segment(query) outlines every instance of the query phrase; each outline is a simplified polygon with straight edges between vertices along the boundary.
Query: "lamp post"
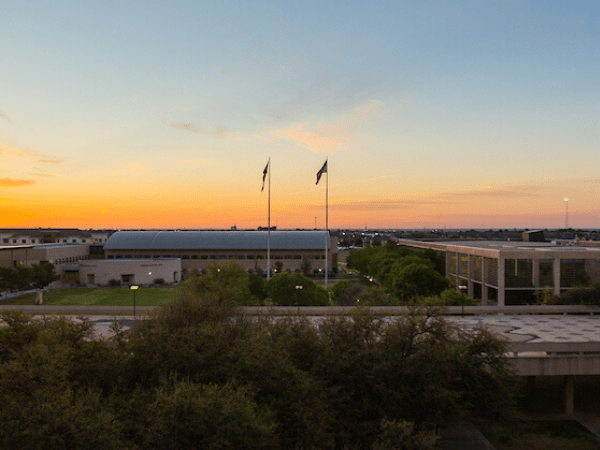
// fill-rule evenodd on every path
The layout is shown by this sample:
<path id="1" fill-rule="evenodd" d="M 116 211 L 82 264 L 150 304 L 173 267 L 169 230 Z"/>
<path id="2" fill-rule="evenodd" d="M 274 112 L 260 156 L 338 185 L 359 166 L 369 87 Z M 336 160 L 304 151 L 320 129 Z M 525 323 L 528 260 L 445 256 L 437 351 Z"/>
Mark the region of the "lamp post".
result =
<path id="1" fill-rule="evenodd" d="M 136 314 L 136 292 L 139 287 L 140 286 L 134 285 L 133 284 L 130 288 L 132 291 L 133 289 L 133 314 L 135 320 Z"/>
<path id="2" fill-rule="evenodd" d="M 461 295 L 461 317 L 465 318 L 464 317 L 464 296 L 461 294 L 464 294 L 465 290 L 467 290 L 467 286 L 463 285 L 459 285 L 459 291 Z"/>
<path id="3" fill-rule="evenodd" d="M 303 288 L 303 285 L 296 285 L 295 288 L 297 293 L 296 297 L 297 309 L 298 316 L 299 314 L 299 298 L 300 292 Z"/>

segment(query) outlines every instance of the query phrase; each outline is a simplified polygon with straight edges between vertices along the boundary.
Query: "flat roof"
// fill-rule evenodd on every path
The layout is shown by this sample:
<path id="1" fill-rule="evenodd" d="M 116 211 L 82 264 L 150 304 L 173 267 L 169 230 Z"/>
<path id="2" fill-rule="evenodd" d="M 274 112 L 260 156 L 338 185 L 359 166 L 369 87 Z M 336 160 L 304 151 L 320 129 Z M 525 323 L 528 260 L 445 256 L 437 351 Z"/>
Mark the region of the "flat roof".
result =
<path id="1" fill-rule="evenodd" d="M 496 258 L 500 257 L 509 258 L 522 258 L 545 259 L 555 258 L 600 259 L 600 247 L 596 246 L 574 245 L 561 245 L 550 242 L 504 241 L 455 241 L 433 242 L 419 241 L 402 239 L 397 242 L 405 246 L 421 248 L 429 248 L 441 251 L 450 252 L 462 253 Z"/>

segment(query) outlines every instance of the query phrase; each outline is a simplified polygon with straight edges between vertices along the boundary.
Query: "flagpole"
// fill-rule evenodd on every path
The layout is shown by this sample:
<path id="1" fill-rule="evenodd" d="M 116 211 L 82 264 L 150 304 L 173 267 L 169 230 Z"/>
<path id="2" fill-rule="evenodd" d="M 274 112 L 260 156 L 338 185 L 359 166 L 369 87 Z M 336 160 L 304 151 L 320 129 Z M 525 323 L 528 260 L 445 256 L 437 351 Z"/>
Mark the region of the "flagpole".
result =
<path id="1" fill-rule="evenodd" d="M 328 174 L 329 170 L 328 165 L 328 156 L 326 160 L 327 167 L 326 176 L 327 174 L 326 193 L 326 222 L 325 245 L 325 289 L 328 289 L 328 236 L 329 232 L 328 221 L 328 189 L 329 185 Z"/>
<path id="2" fill-rule="evenodd" d="M 271 159 L 269 156 L 268 165 L 268 185 L 269 183 L 268 190 L 268 224 L 267 245 L 267 280 L 271 279 L 270 278 L 270 242 L 271 220 Z"/>

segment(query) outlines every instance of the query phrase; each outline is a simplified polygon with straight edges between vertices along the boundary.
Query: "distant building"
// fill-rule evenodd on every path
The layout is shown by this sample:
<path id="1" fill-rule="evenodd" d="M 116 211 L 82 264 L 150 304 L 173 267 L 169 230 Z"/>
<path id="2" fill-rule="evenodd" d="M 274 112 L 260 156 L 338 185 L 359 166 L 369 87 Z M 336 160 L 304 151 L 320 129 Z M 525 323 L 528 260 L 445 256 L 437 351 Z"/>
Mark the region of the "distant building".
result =
<path id="1" fill-rule="evenodd" d="M 240 264 L 249 272 L 267 273 L 267 240 L 270 233 L 270 246 L 271 270 L 281 261 L 282 270 L 293 272 L 301 270 L 304 261 L 310 261 L 310 269 L 314 274 L 325 271 L 325 245 L 328 250 L 328 267 L 331 272 L 337 264 L 337 246 L 327 231 L 251 231 L 122 231 L 112 234 L 104 246 L 104 251 L 108 260 L 136 259 L 180 258 L 183 271 L 204 271 L 211 262 L 217 264 L 233 260 Z"/>
<path id="2" fill-rule="evenodd" d="M 54 265 L 56 269 L 56 273 L 64 280 L 65 275 L 70 281 L 76 281 L 77 276 L 72 273 L 77 271 L 77 263 L 90 257 L 90 245 L 84 244 L 39 244 L 37 245 L 22 245 L 0 246 L 0 267 L 6 267 L 15 268 L 19 266 L 31 267 L 32 265 L 44 262 L 48 262 Z"/>
<path id="3" fill-rule="evenodd" d="M 0 246 L 47 244 L 101 244 L 105 243 L 113 231 L 109 230 L 90 230 L 68 229 L 39 229 L 0 229 Z"/>

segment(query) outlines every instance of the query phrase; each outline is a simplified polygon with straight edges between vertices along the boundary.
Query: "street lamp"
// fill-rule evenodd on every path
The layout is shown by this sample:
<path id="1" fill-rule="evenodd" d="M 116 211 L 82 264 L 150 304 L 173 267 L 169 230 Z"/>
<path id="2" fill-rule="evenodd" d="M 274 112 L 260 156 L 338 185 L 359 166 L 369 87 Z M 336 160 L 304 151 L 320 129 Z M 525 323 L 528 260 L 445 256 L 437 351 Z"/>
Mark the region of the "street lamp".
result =
<path id="1" fill-rule="evenodd" d="M 135 320 L 136 314 L 136 292 L 139 287 L 140 286 L 134 285 L 133 284 L 130 288 L 132 291 L 133 289 L 133 314 Z"/>
<path id="2" fill-rule="evenodd" d="M 296 285 L 295 287 L 297 294 L 297 302 L 296 300 L 297 306 L 297 312 L 299 316 L 299 298 L 300 292 L 303 288 L 303 285 Z"/>

